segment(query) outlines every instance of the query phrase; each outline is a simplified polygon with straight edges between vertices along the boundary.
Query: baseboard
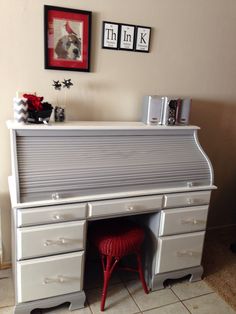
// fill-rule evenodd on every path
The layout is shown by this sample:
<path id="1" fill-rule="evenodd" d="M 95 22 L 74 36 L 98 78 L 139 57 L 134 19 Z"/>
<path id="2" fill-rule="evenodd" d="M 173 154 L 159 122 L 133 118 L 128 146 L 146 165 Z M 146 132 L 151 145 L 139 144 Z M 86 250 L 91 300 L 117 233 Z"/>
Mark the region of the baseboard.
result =
<path id="1" fill-rule="evenodd" d="M 12 272 L 11 268 L 7 268 L 9 269 L 0 269 L 0 279 L 7 278 L 11 277 Z"/>
<path id="2" fill-rule="evenodd" d="M 5 262 L 1 264 L 0 265 L 0 270 L 4 270 L 11 269 L 12 268 L 12 264 L 9 262 Z"/>

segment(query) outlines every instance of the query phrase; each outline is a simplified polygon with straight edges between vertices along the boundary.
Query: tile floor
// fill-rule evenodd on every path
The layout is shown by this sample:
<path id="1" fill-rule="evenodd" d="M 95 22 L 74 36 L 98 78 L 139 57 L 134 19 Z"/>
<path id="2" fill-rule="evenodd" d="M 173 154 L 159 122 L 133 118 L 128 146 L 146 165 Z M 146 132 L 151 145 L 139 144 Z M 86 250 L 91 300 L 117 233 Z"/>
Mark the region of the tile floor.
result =
<path id="1" fill-rule="evenodd" d="M 172 284 L 171 287 L 161 290 L 152 292 L 148 295 L 144 294 L 141 286 L 138 280 L 132 275 L 125 276 L 124 273 L 117 273 L 114 277 L 109 287 L 105 313 L 110 314 L 133 314 L 137 313 L 152 314 L 232 314 L 236 313 L 231 307 L 227 304 L 202 281 L 191 283 L 184 281 Z M 95 273 L 93 268 L 86 279 L 86 286 L 87 304 L 85 308 L 80 310 L 76 310 L 71 313 L 76 314 L 93 314 L 100 313 L 101 273 Z M 13 313 L 13 290 L 12 283 L 10 278 L 0 279 L 0 314 L 9 314 Z M 70 313 L 67 305 L 62 305 L 55 308 L 40 311 L 33 311 L 33 313 L 65 314 Z"/>

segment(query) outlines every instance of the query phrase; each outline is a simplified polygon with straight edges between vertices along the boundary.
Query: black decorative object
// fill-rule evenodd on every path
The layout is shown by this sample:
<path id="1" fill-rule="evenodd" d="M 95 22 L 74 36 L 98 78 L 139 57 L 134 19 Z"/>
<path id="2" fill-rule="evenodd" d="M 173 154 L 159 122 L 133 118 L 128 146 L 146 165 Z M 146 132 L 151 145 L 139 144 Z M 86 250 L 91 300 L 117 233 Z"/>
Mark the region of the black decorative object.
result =
<path id="1" fill-rule="evenodd" d="M 41 123 L 48 124 L 49 122 L 52 111 L 52 109 L 50 110 L 45 110 L 38 112 L 40 111 L 33 110 L 29 110 L 28 113 L 28 122 L 32 123 L 41 124 Z"/>
<path id="2" fill-rule="evenodd" d="M 66 117 L 65 109 L 67 102 L 67 89 L 69 89 L 74 85 L 71 80 L 72 79 L 64 79 L 64 80 L 60 82 L 59 80 L 53 80 L 53 84 L 52 85 L 56 91 L 60 91 L 62 86 L 64 89 L 65 87 L 64 96 L 64 101 L 63 105 L 59 105 L 59 98 L 57 93 L 57 104 L 54 110 L 54 118 L 55 122 L 64 122 Z"/>
<path id="3" fill-rule="evenodd" d="M 58 81 L 60 80 L 56 81 L 53 80 L 53 85 L 52 85 L 55 89 L 56 90 L 61 90 L 62 84 Z"/>
<path id="4" fill-rule="evenodd" d="M 64 81 L 62 81 L 63 87 L 64 88 L 68 88 L 69 90 L 72 85 L 73 87 L 73 82 L 72 84 L 71 79 L 64 79 Z"/>
<path id="5" fill-rule="evenodd" d="M 36 93 L 34 94 L 23 94 L 23 96 L 26 100 L 28 107 L 28 119 L 27 121 L 31 123 L 41 123 L 48 124 L 52 111 L 53 107 L 50 103 L 46 102 L 43 102 L 44 97 L 40 96 L 37 96 Z"/>
<path id="6" fill-rule="evenodd" d="M 47 102 L 42 103 L 42 105 L 43 109 L 41 111 L 33 110 L 28 110 L 28 122 L 32 123 L 41 124 L 41 123 L 48 124 L 52 111 L 53 108 L 52 105 Z"/>

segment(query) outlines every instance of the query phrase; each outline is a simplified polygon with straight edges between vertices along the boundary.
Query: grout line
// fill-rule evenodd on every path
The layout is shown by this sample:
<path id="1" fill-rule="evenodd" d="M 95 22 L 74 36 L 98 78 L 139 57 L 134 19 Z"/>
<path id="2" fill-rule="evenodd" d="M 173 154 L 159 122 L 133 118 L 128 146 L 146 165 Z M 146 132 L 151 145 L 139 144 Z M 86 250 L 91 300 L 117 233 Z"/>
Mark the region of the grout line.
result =
<path id="1" fill-rule="evenodd" d="M 192 297 L 185 299 L 180 299 L 180 298 L 175 292 L 172 288 L 171 286 L 170 288 L 171 290 L 175 295 L 181 302 L 189 300 L 195 298 L 202 296 L 208 295 L 209 294 L 214 293 L 216 292 L 212 290 L 212 292 L 209 292 L 205 293 Z"/>
<path id="2" fill-rule="evenodd" d="M 142 310 L 141 309 L 135 300 L 131 293 L 127 287 L 127 286 L 123 281 L 123 284 L 128 293 L 138 308 L 140 313 L 141 312 L 142 314 Z"/>
<path id="3" fill-rule="evenodd" d="M 158 309 L 163 308 L 167 306 L 175 304 L 180 303 L 179 301 L 174 301 L 176 302 L 172 302 L 167 304 L 152 308 L 144 310 L 143 309 L 143 313 L 147 312 L 148 311 Z"/>
<path id="4" fill-rule="evenodd" d="M 181 302 L 181 303 L 187 310 L 190 314 L 192 314 L 192 313 L 182 301 Z"/>
<path id="5" fill-rule="evenodd" d="M 91 307 L 88 301 L 87 296 L 86 297 L 85 305 L 86 303 L 87 305 L 88 306 L 91 313 L 94 314 L 94 312 L 93 312 Z"/>
<path id="6" fill-rule="evenodd" d="M 119 283 L 115 283 L 111 286 L 117 285 L 119 284 L 123 286 L 123 288 L 127 290 L 128 293 L 131 297 L 134 302 L 137 306 L 138 307 L 138 311 L 131 314 L 138 314 L 142 313 L 141 309 L 140 308 L 135 301 L 132 296 L 129 292 L 129 290 L 128 290 L 123 282 L 117 282 Z M 92 314 L 95 314 L 96 312 L 97 311 L 93 312 L 93 311 L 87 298 L 86 297 L 86 302 Z M 91 290 L 93 289 L 94 290 L 96 289 L 97 291 L 97 288 L 93 288 L 89 290 Z M 110 286 L 109 284 L 108 288 L 109 290 L 109 286 Z M 102 290 L 102 287 L 101 288 Z"/>
<path id="7" fill-rule="evenodd" d="M 212 292 L 206 293 L 192 297 L 185 299 L 179 301 L 183 302 L 194 299 L 200 297 L 208 295 L 215 293 L 214 291 Z"/>
<path id="8" fill-rule="evenodd" d="M 144 313 L 150 310 L 158 309 L 169 305 L 181 302 L 181 301 L 178 297 L 179 301 L 175 301 L 167 304 L 155 307 L 143 310 L 141 309 L 137 303 L 132 295 L 129 291 L 124 282 L 124 285 L 128 292 L 131 297 L 140 310 L 141 313 Z M 149 292 L 152 293 L 152 291 Z"/>
<path id="9" fill-rule="evenodd" d="M 170 288 L 173 293 L 179 300 L 180 302 L 181 300 L 177 294 L 173 291 L 172 287 L 170 287 Z"/>

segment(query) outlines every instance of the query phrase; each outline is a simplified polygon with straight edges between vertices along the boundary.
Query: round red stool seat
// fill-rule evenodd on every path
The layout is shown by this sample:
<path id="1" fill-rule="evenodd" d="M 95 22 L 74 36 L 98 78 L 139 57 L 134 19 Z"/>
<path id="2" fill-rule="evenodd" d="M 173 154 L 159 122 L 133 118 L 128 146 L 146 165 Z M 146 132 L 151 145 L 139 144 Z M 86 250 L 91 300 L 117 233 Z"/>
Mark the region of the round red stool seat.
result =
<path id="1" fill-rule="evenodd" d="M 141 244 L 143 243 L 144 237 L 144 230 L 140 227 L 129 221 L 125 221 L 115 222 L 112 221 L 105 225 L 103 223 L 95 230 L 96 234 L 93 241 L 96 246 L 101 254 L 108 255 L 112 255 L 112 256 L 120 258 L 124 256 L 135 252 L 140 249 Z"/>
<path id="2" fill-rule="evenodd" d="M 144 240 L 145 233 L 143 228 L 139 226 L 131 221 L 122 219 L 113 219 L 115 220 L 98 221 L 92 226 L 90 234 L 90 238 L 92 242 L 97 248 L 101 256 L 104 276 L 104 280 L 101 304 L 101 311 L 104 310 L 107 291 L 109 280 L 113 271 L 116 267 L 122 257 L 131 254 L 135 254 L 137 259 L 137 263 L 138 265 L 136 269 L 126 267 L 122 268 L 129 271 L 138 272 L 145 293 L 149 292 L 145 281 L 142 267 L 141 256 L 141 246 Z"/>

